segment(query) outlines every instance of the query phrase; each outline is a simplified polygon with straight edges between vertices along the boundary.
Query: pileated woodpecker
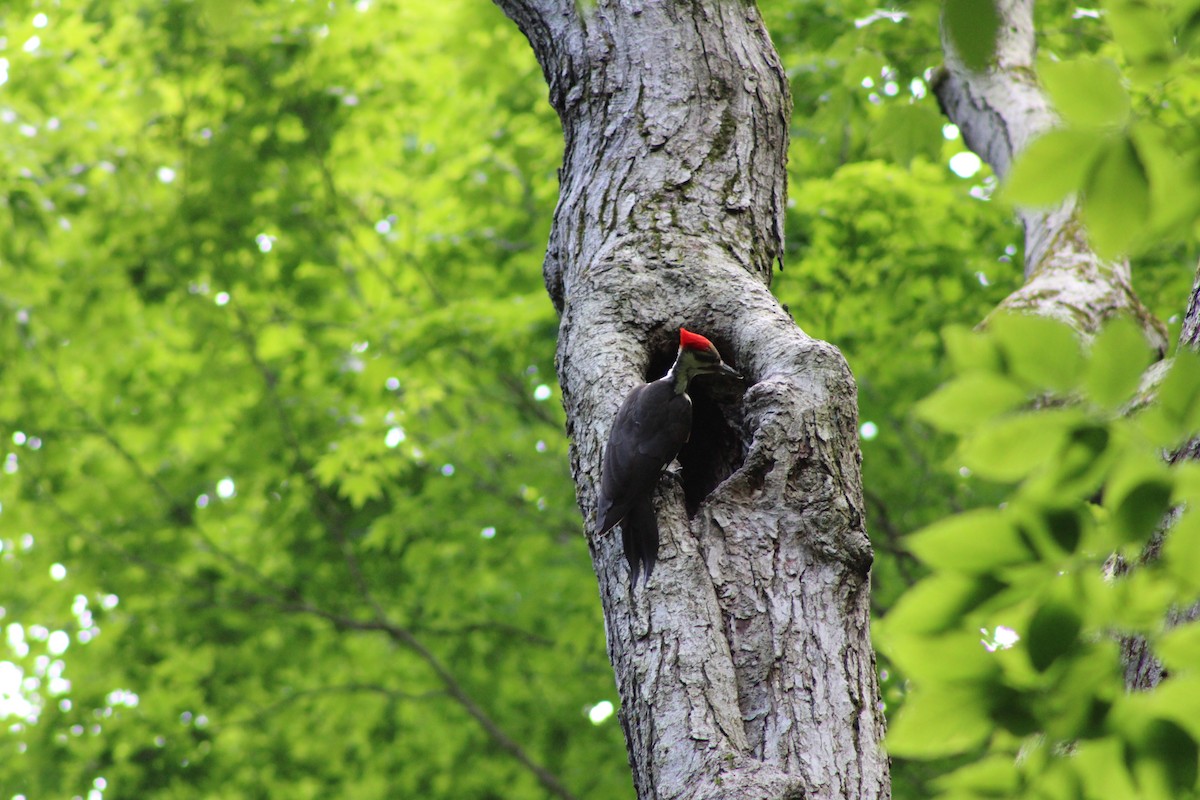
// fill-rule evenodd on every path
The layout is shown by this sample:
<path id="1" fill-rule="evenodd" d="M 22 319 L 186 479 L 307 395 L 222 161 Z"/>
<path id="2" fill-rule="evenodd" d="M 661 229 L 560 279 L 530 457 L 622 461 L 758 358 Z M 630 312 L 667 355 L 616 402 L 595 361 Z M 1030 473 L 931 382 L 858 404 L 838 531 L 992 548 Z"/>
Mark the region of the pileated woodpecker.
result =
<path id="1" fill-rule="evenodd" d="M 658 526 L 653 507 L 653 498 L 660 474 L 689 439 L 692 419 L 692 402 L 687 393 L 689 383 L 696 375 L 723 374 L 740 377 L 737 372 L 724 363 L 716 348 L 707 338 L 680 328 L 680 347 L 673 365 L 663 378 L 638 386 L 632 390 L 617 412 L 605 450 L 598 506 L 599 534 L 605 534 L 620 522 L 624 550 L 631 572 L 631 585 L 636 586 L 640 567 L 647 582 L 656 562 L 659 544 Z"/>

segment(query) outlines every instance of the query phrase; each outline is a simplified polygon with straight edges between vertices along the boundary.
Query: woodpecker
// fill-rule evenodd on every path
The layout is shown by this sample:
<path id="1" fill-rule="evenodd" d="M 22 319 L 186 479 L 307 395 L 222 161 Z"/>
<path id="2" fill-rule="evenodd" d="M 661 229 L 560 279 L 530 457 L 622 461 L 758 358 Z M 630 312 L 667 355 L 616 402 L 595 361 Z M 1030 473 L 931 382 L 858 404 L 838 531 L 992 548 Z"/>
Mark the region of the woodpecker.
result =
<path id="1" fill-rule="evenodd" d="M 658 526 L 653 507 L 653 498 L 660 474 L 691 436 L 692 402 L 687 393 L 690 381 L 698 375 L 723 374 L 741 378 L 737 372 L 724 363 L 716 348 L 707 338 L 681 328 L 679 349 L 674 364 L 663 378 L 635 387 L 618 409 L 605 450 L 598 506 L 599 535 L 603 535 L 620 523 L 624 550 L 631 574 L 631 586 L 636 586 L 640 567 L 647 583 L 656 561 L 659 544 Z"/>

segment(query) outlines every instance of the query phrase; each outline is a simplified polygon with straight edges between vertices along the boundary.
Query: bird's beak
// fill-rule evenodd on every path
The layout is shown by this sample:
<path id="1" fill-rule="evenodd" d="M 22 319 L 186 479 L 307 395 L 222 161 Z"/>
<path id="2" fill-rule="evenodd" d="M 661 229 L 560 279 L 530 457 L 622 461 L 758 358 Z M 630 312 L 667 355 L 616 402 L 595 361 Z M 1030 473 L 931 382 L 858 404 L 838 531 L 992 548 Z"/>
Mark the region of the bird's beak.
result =
<path id="1" fill-rule="evenodd" d="M 719 365 L 721 373 L 735 378 L 740 379 L 743 377 L 738 372 L 722 361 Z"/>

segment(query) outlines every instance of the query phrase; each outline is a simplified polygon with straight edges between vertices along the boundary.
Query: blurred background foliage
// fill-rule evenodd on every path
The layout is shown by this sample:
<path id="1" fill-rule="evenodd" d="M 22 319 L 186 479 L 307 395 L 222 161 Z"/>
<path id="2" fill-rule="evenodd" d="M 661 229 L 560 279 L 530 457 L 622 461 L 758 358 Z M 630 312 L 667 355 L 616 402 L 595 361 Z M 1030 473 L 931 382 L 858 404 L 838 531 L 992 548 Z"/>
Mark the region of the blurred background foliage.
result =
<path id="1" fill-rule="evenodd" d="M 571 483 L 553 363 L 556 323 L 539 268 L 555 201 L 562 142 L 541 73 L 517 28 L 483 0 L 383 0 L 238 3 L 230 0 L 9 1 L 0 17 L 0 621 L 0 797 L 355 797 L 545 797 L 538 779 L 462 700 L 581 797 L 632 796 L 599 606 Z M 946 324 L 973 325 L 1021 282 L 1021 236 L 990 175 L 943 120 L 928 87 L 940 60 L 936 4 L 764 0 L 761 6 L 794 90 L 786 264 L 774 287 L 802 328 L 843 348 L 859 381 L 869 529 L 876 545 L 875 606 L 882 615 L 928 569 L 907 552 L 906 534 L 953 512 L 998 500 L 1004 491 L 959 468 L 951 436 L 913 415 L 913 405 L 950 376 L 940 332 Z M 1182 312 L 1197 247 L 1168 237 L 1146 244 L 1134 272 L 1143 300 L 1166 319 Z M 1066 3 L 1038 4 L 1045 49 L 1061 59 L 1100 53 L 1122 61 L 1106 23 Z M 1145 118 L 1195 124 L 1196 72 L 1133 84 L 1131 105 Z M 923 797 L 950 761 L 897 762 L 896 797 Z M 904 704 L 907 681 L 886 658 L 880 662 L 889 713 Z"/>

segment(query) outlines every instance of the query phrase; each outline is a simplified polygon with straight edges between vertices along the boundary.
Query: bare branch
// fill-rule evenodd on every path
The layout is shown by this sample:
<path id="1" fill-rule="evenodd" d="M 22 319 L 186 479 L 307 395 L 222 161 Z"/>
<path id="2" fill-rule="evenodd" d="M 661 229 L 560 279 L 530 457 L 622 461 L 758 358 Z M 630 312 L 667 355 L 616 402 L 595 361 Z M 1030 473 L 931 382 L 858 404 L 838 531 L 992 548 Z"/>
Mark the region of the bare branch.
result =
<path id="1" fill-rule="evenodd" d="M 378 684 L 356 683 L 343 684 L 288 691 L 278 700 L 247 715 L 223 724 L 213 725 L 215 729 L 230 727 L 255 726 L 261 723 L 265 718 L 282 710 L 290 705 L 309 698 L 338 694 L 377 694 L 393 701 L 418 701 L 444 696 L 445 692 L 432 692 L 410 693 L 397 690 Z"/>
<path id="2" fill-rule="evenodd" d="M 281 610 L 312 615 L 327 621 L 339 630 L 381 632 L 397 644 L 413 652 L 426 664 L 442 683 L 446 691 L 485 731 L 499 747 L 508 753 L 533 774 L 548 791 L 564 800 L 575 800 L 574 795 L 548 770 L 535 762 L 523 748 L 503 731 L 499 726 L 469 694 L 444 664 L 407 629 L 382 618 L 361 620 L 339 614 L 305 603 L 297 604 L 276 604 Z M 263 598 L 270 602 L 275 603 L 269 598 Z"/>

